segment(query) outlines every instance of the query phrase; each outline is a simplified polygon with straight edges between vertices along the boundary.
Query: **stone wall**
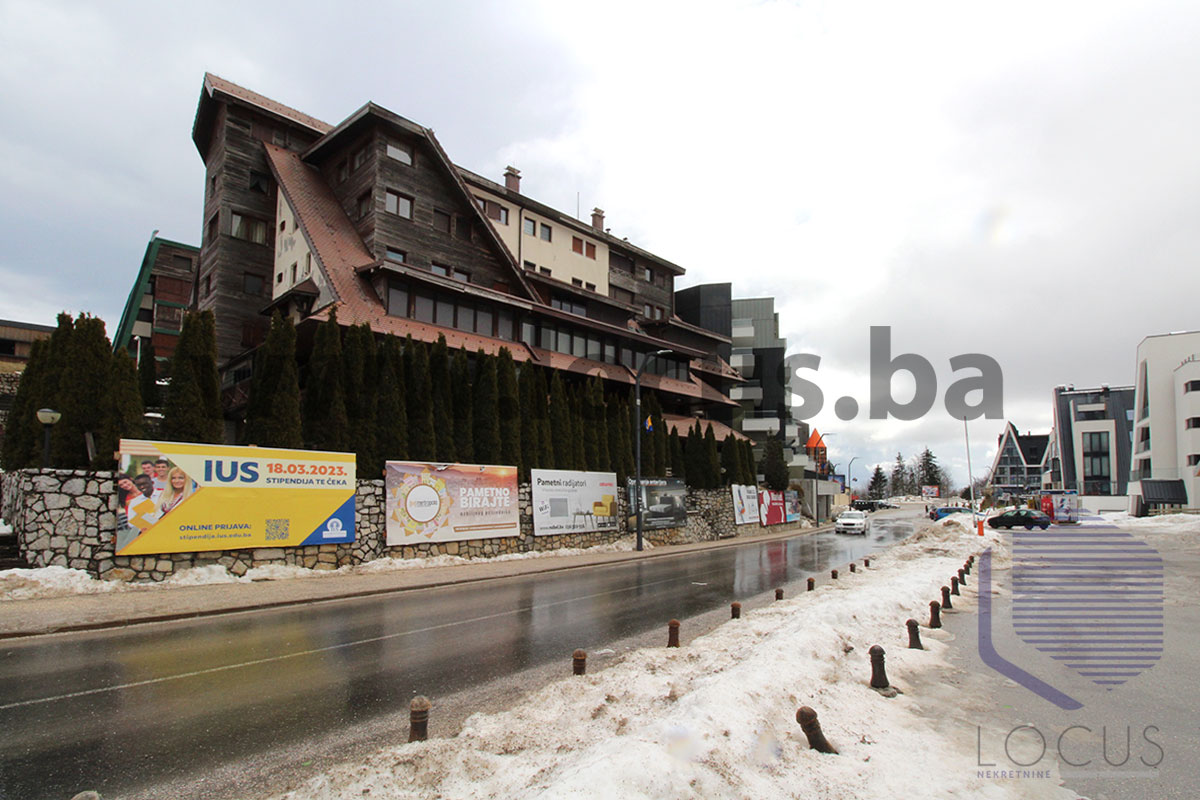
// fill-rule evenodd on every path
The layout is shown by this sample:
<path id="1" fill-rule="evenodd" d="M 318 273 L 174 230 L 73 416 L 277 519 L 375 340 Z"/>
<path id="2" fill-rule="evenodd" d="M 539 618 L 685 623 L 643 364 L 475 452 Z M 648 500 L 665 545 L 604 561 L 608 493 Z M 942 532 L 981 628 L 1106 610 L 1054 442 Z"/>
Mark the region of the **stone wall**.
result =
<path id="1" fill-rule="evenodd" d="M 356 493 L 356 541 L 352 543 L 283 548 L 279 547 L 163 554 L 151 556 L 116 556 L 113 550 L 117 520 L 115 473 L 56 470 L 24 470 L 0 476 L 0 514 L 16 531 L 25 558 L 32 567 L 57 565 L 81 569 L 104 579 L 158 581 L 186 568 L 220 565 L 239 577 L 254 567 L 276 564 L 330 570 L 383 557 L 416 558 L 441 555 L 482 557 L 609 544 L 634 533 L 628 522 L 628 505 L 624 490 L 618 494 L 618 527 L 614 530 L 540 536 L 533 535 L 531 488 L 523 483 L 519 490 L 520 536 L 450 542 L 416 542 L 387 546 L 383 480 L 359 480 Z M 655 546 L 711 541 L 763 533 L 759 525 L 736 526 L 729 489 L 689 491 L 687 526 L 643 531 L 645 540 Z M 801 527 L 794 523 L 770 529 L 780 532 Z"/>

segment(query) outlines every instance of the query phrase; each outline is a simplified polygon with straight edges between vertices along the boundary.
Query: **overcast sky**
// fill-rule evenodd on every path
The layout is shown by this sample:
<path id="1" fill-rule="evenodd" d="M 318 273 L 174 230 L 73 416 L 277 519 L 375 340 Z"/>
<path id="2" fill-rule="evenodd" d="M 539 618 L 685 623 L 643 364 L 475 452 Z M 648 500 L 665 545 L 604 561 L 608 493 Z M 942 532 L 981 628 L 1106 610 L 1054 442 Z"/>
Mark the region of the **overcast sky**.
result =
<path id="1" fill-rule="evenodd" d="M 688 269 L 677 286 L 732 281 L 736 297 L 774 296 L 790 351 L 818 354 L 826 409 L 814 420 L 841 464 L 855 456 L 854 475 L 864 482 L 872 465 L 930 447 L 961 485 L 968 475 L 961 427 L 941 405 L 953 354 L 985 352 L 1002 365 L 1004 413 L 1023 431 L 1048 432 L 1054 385 L 1131 384 L 1136 345 L 1146 334 L 1200 328 L 1200 146 L 1200 5 L 1186 2 L 734 2 L 455 2 L 207 4 L 0 2 L 0 317 L 47 324 L 62 309 L 100 314 L 113 332 L 151 232 L 193 244 L 200 238 L 204 168 L 189 136 L 205 70 L 335 124 L 369 100 L 433 129 L 455 163 L 499 181 L 507 163 L 522 169 L 524 193 L 567 212 L 603 207 L 612 231 Z M 933 411 L 917 422 L 867 421 L 868 338 L 871 325 L 891 325 L 894 351 L 920 353 L 938 368 L 938 399 Z M 979 420 L 971 425 L 973 472 L 986 474 L 1003 421 Z M 846 423 L 833 415 L 833 400 L 844 394 L 860 399 L 860 419 Z M 912 393 L 897 379 L 898 401 Z"/>

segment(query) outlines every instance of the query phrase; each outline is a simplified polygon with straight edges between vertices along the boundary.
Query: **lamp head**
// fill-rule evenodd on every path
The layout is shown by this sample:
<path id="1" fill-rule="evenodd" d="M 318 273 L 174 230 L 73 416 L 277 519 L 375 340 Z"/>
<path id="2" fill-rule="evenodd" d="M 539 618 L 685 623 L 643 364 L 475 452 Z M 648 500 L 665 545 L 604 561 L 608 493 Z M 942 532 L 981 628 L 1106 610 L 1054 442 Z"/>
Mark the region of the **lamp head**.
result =
<path id="1" fill-rule="evenodd" d="M 36 417 L 41 424 L 51 426 L 57 423 L 61 418 L 61 412 L 47 408 L 43 408 L 36 411 Z"/>

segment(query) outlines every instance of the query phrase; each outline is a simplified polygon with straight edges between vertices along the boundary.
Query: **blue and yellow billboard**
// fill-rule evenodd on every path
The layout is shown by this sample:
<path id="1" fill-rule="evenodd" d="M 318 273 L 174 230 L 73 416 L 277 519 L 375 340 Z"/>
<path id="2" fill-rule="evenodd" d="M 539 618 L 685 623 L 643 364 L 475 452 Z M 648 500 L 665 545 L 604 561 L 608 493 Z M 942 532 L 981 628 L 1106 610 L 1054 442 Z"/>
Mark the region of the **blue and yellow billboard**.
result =
<path id="1" fill-rule="evenodd" d="M 118 507 L 116 554 L 124 556 L 184 552 L 346 543 L 354 541 L 355 503 L 355 454 L 345 453 L 121 439 L 120 445 L 120 470 L 117 481 Z"/>

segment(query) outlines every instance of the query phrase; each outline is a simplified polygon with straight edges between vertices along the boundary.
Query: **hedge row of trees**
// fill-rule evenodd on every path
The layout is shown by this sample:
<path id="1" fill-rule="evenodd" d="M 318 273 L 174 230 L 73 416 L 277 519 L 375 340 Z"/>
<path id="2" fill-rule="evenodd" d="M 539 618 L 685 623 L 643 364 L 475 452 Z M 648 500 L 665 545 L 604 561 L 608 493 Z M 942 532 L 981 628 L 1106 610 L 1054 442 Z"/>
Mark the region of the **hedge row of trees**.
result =
<path id="1" fill-rule="evenodd" d="M 894 496 L 919 495 L 922 486 L 939 485 L 941 498 L 949 496 L 951 487 L 948 475 L 937 462 L 937 457 L 926 447 L 920 454 L 906 461 L 901 453 L 897 453 L 890 475 L 885 473 L 882 465 L 877 465 L 868 486 L 868 497 L 872 499 L 880 499 L 887 495 Z"/>
<path id="2" fill-rule="evenodd" d="M 243 444 L 356 452 L 360 475 L 380 476 L 385 460 L 513 464 L 526 476 L 531 468 L 615 471 L 621 481 L 634 472 L 633 394 L 606 393 L 598 376 L 572 387 L 558 373 L 529 364 L 518 366 L 505 347 L 495 356 L 450 349 L 442 336 L 434 345 L 390 336 L 378 339 L 367 324 L 343 328 L 333 316 L 317 328 L 302 393 L 296 359 L 296 333 L 292 323 L 276 314 L 256 361 L 249 397 Z M 670 471 L 698 489 L 755 481 L 751 444 L 728 435 L 719 448 L 711 427 L 701 435 L 698 423 L 685 439 L 667 428 L 654 393 L 644 396 L 644 416 L 651 420 L 642 440 L 642 474 L 660 477 Z"/>

